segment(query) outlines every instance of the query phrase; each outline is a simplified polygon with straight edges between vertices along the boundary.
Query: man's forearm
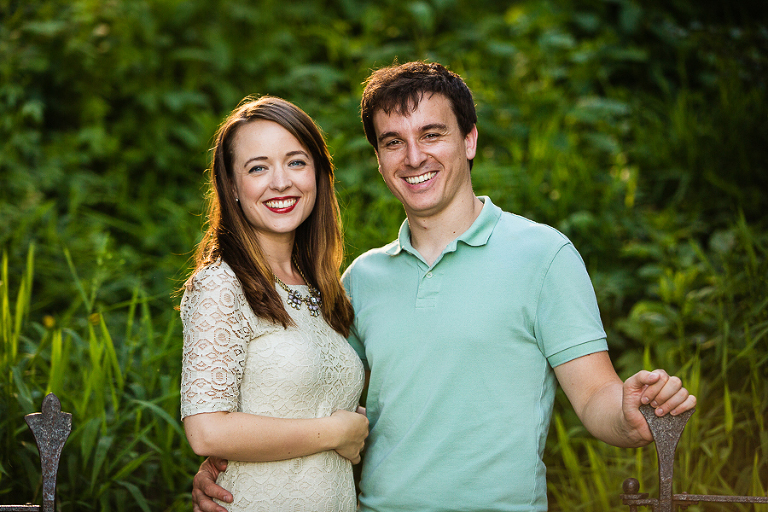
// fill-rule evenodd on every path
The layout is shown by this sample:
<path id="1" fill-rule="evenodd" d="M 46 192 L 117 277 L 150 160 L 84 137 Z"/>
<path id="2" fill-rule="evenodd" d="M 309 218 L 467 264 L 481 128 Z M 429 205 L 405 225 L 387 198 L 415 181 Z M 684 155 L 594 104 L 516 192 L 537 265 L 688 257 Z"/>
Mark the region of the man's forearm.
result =
<path id="1" fill-rule="evenodd" d="M 579 415 L 582 422 L 589 432 L 598 439 L 614 446 L 626 448 L 642 447 L 648 444 L 651 440 L 643 438 L 642 434 L 626 422 L 623 410 L 623 383 L 619 380 L 606 384 L 595 392 L 583 408 Z"/>

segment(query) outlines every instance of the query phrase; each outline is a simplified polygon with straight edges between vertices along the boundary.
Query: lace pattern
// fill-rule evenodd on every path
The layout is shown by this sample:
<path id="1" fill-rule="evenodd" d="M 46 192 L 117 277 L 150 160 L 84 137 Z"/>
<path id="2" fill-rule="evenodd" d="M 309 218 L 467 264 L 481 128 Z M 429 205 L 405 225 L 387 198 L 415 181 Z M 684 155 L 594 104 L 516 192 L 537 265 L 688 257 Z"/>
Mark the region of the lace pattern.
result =
<path id="1" fill-rule="evenodd" d="M 181 313 L 184 329 L 181 399 L 181 418 L 202 412 L 233 411 L 284 418 L 311 418 L 324 417 L 339 409 L 355 410 L 363 387 L 363 369 L 359 359 L 345 339 L 328 326 L 321 316 L 313 318 L 307 310 L 286 309 L 297 324 L 287 329 L 257 318 L 248 304 L 238 280 L 229 266 L 223 262 L 203 269 L 194 277 L 181 302 Z M 218 483 L 232 492 L 235 499 L 234 504 L 221 504 L 231 511 L 289 511 L 312 510 L 355 511 L 356 500 L 350 462 L 332 451 L 283 461 L 258 463 L 230 461 L 227 471 L 220 475 Z M 288 293 L 278 287 L 278 291 L 285 305 Z"/>

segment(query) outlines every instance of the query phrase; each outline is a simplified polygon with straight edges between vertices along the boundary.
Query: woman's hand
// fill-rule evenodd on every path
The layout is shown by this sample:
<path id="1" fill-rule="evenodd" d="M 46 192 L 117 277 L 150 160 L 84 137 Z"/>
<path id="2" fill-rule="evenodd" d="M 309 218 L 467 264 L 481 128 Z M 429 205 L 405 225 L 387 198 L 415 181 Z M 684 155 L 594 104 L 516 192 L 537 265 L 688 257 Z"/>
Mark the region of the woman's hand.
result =
<path id="1" fill-rule="evenodd" d="M 338 410 L 332 414 L 329 418 L 338 434 L 338 440 L 334 449 L 338 454 L 356 464 L 360 462 L 361 458 L 361 452 L 364 447 L 364 442 L 368 435 L 368 427 L 369 423 L 365 413 L 365 408 L 359 406 L 356 413 L 344 410 Z"/>

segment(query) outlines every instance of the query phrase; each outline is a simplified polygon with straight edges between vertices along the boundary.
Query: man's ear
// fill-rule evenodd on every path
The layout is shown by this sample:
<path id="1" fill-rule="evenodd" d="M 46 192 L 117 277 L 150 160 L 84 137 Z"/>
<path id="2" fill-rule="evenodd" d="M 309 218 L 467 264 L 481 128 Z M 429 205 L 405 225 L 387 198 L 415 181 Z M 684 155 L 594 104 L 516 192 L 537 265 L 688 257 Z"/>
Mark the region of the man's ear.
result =
<path id="1" fill-rule="evenodd" d="M 375 150 L 376 158 L 377 159 L 378 171 L 381 175 L 382 172 L 381 169 L 381 165 L 379 159 L 379 155 L 377 150 Z"/>
<path id="2" fill-rule="evenodd" d="M 465 144 L 465 148 L 467 160 L 472 160 L 475 158 L 477 149 L 478 133 L 476 125 L 473 125 L 472 130 L 466 135 L 464 140 Z"/>

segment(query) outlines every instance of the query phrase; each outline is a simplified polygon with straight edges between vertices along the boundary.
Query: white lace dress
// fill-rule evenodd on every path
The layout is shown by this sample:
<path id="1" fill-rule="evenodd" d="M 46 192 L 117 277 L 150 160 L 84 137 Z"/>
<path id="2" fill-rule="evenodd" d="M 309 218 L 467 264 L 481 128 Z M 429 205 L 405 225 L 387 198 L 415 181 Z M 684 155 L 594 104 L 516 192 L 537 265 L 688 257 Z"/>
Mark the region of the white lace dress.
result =
<path id="1" fill-rule="evenodd" d="M 363 367 L 357 355 L 342 336 L 328 326 L 321 316 L 312 317 L 304 304 L 299 311 L 286 305 L 287 293 L 278 287 L 278 292 L 296 325 L 288 328 L 257 318 L 248 304 L 239 281 L 228 264 L 222 262 L 202 269 L 193 279 L 181 301 L 184 341 L 181 389 L 181 416 L 218 411 L 237 411 L 280 418 L 314 418 L 325 417 L 340 409 L 355 411 L 363 386 Z M 351 463 L 332 450 L 308 456 L 275 462 L 231 462 L 216 482 L 234 495 L 234 503 L 221 505 L 231 511 L 329 511 L 355 511 L 356 502 Z M 307 286 L 291 286 L 305 296 Z"/>

